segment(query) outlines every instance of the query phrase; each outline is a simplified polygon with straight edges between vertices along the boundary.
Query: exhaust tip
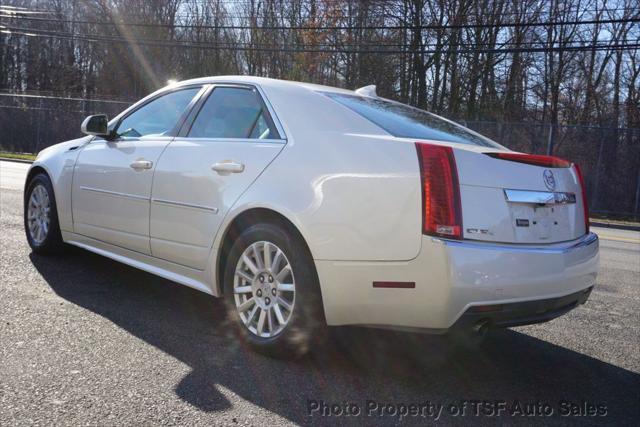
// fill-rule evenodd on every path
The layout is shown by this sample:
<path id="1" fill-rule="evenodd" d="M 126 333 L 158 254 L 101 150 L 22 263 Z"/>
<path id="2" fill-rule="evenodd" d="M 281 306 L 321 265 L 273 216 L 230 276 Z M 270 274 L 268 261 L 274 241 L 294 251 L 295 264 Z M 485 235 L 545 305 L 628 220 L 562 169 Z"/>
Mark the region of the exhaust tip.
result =
<path id="1" fill-rule="evenodd" d="M 475 323 L 473 327 L 472 328 L 473 333 L 476 335 L 480 337 L 484 337 L 488 332 L 490 328 L 491 324 L 490 320 L 488 319 L 482 319 Z"/>

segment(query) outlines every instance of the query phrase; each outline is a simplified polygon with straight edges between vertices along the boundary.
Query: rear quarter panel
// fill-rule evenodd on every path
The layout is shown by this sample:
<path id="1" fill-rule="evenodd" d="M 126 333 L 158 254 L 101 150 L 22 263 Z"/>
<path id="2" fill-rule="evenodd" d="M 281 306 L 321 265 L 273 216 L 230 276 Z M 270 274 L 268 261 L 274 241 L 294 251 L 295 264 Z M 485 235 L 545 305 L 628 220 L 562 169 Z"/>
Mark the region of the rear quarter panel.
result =
<path id="1" fill-rule="evenodd" d="M 241 198 L 235 207 L 268 207 L 283 214 L 295 224 L 305 238 L 315 259 L 332 260 L 406 260 L 416 257 L 421 247 L 421 190 L 419 185 L 418 164 L 414 146 L 370 137 L 326 133 L 322 135 L 307 135 L 307 139 L 323 137 L 323 149 L 318 149 L 319 144 L 299 144 L 287 146 L 250 189 Z"/>
<path id="2" fill-rule="evenodd" d="M 230 214 L 230 218 L 251 207 L 265 207 L 280 212 L 296 225 L 308 244 L 315 260 L 408 260 L 417 256 L 421 246 L 421 193 L 417 155 L 414 144 L 394 139 L 361 117 L 324 96 L 302 88 L 295 98 L 283 91 L 273 90 L 266 93 L 287 133 L 287 145 L 280 154 L 238 201 Z"/>

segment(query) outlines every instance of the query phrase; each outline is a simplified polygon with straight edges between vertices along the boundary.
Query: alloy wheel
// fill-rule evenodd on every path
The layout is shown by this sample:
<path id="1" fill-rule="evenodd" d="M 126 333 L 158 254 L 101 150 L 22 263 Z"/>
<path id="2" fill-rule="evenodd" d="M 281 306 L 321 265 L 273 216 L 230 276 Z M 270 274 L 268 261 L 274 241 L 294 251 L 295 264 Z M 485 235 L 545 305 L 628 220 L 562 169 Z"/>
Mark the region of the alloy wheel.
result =
<path id="1" fill-rule="evenodd" d="M 295 306 L 295 283 L 294 274 L 290 263 L 283 251 L 276 244 L 266 241 L 260 241 L 254 243 L 245 249 L 237 263 L 234 278 L 234 300 L 240 318 L 247 329 L 253 334 L 262 338 L 271 338 L 282 332 L 290 321 Z"/>
<path id="2" fill-rule="evenodd" d="M 30 196 L 27 208 L 27 221 L 30 237 L 36 245 L 41 245 L 45 240 L 48 234 L 50 225 L 50 201 L 48 193 L 44 185 L 38 184 L 33 189 Z"/>

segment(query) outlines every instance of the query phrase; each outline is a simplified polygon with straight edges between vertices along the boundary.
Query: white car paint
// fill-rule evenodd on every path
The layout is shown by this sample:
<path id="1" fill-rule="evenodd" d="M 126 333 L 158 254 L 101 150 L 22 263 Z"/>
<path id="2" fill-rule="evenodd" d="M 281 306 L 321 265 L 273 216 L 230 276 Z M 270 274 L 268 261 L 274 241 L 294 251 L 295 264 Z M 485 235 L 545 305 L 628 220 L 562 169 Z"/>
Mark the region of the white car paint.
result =
<path id="1" fill-rule="evenodd" d="M 171 141 L 171 137 L 149 138 L 144 137 L 113 142 L 97 139 L 83 147 L 76 162 L 72 190 L 72 207 L 74 232 L 146 254 L 151 254 L 149 239 L 150 197 L 154 175 L 151 170 L 135 169 L 129 166 L 143 158 L 156 165 L 163 151 Z"/>
<path id="2" fill-rule="evenodd" d="M 594 284 L 599 264 L 598 244 L 594 234 L 589 239 L 583 238 L 571 243 L 552 244 L 544 247 L 524 247 L 520 245 L 496 244 L 468 241 L 458 242 L 424 236 L 421 253 L 414 260 L 394 262 L 315 261 L 322 286 L 323 301 L 330 324 L 339 325 L 355 324 L 441 330 L 451 327 L 470 306 L 502 304 L 554 298 L 579 292 Z M 383 280 L 416 282 L 415 289 L 373 289 L 370 283 Z"/>
<path id="3" fill-rule="evenodd" d="M 156 168 L 151 199 L 150 230 L 150 240 L 152 252 L 156 257 L 204 271 L 208 263 L 213 240 L 230 208 L 241 195 L 284 147 L 284 141 L 263 142 L 235 140 L 231 141 L 195 138 L 177 138 L 167 149 Z M 226 174 L 212 171 L 212 158 L 218 162 L 226 160 L 241 159 L 246 169 L 241 173 L 232 173 Z"/>
<path id="4" fill-rule="evenodd" d="M 551 221 L 543 228 L 518 228 L 513 226 L 516 217 L 527 217 L 527 211 L 534 210 L 531 206 L 506 203 L 503 189 L 511 189 L 541 191 L 549 191 L 541 178 L 545 168 L 495 159 L 484 155 L 477 155 L 477 151 L 465 150 L 456 150 L 456 162 L 458 167 L 465 229 L 474 228 L 488 229 L 490 233 L 481 236 L 482 240 L 501 242 L 531 243 L 571 241 L 586 233 L 583 217 L 583 202 L 581 198 L 574 204 L 559 205 L 554 207 L 553 217 L 560 219 L 557 226 Z M 579 180 L 573 168 L 558 168 L 553 171 L 557 183 L 555 190 L 577 194 L 581 192 Z M 544 215 L 551 213 L 539 208 L 531 216 L 539 219 L 539 223 L 545 221 Z M 465 238 L 474 239 L 479 237 L 466 233 Z M 481 209 L 489 205 L 492 209 Z"/>
<path id="5" fill-rule="evenodd" d="M 544 168 L 493 159 L 481 153 L 503 150 L 441 141 L 426 141 L 453 147 L 460 177 L 464 230 L 472 228 L 487 230 L 481 237 L 465 231 L 463 242 L 422 235 L 422 192 L 415 140 L 395 137 L 373 123 L 317 91 L 354 92 L 307 84 L 260 78 L 231 76 L 196 79 L 170 86 L 146 97 L 112 120 L 111 124 L 154 96 L 183 85 L 247 84 L 260 92 L 282 136 L 277 140 L 208 140 L 176 136 L 114 142 L 86 137 L 49 147 L 41 152 L 31 168 L 43 168 L 53 181 L 62 236 L 65 241 L 213 295 L 220 296 L 217 272 L 220 248 L 230 223 L 242 213 L 255 208 L 270 209 L 287 218 L 300 232 L 311 252 L 318 272 L 327 322 L 331 325 L 354 324 L 432 329 L 450 328 L 468 306 L 550 298 L 586 289 L 594 285 L 598 264 L 598 245 L 594 235 L 586 235 L 582 215 L 582 199 L 553 213 L 545 212 L 544 227 L 524 232 L 512 226 L 519 209 L 535 209 L 505 202 L 503 189 L 546 190 L 541 175 Z M 572 168 L 557 171 L 558 190 L 580 194 L 579 184 Z M 415 281 L 415 289 L 378 289 L 371 286 L 373 281 Z M 243 173 L 219 173 L 211 167 L 228 161 L 244 165 Z M 140 160 L 151 161 L 150 169 L 133 170 L 129 165 Z"/>

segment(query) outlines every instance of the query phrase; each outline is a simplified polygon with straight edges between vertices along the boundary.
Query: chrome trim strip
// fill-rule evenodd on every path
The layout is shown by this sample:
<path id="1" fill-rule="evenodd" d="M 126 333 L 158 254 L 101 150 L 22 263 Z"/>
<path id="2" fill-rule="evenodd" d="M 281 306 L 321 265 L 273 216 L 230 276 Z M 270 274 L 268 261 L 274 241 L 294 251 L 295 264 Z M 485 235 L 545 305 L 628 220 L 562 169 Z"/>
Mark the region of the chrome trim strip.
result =
<path id="1" fill-rule="evenodd" d="M 185 203 L 162 199 L 153 198 L 151 201 L 153 203 L 174 206 L 188 208 L 203 210 L 209 211 L 217 214 L 219 210 L 215 207 L 212 207 L 201 205 Z"/>
<path id="2" fill-rule="evenodd" d="M 597 243 L 599 239 L 595 233 L 589 233 L 576 240 L 562 243 L 553 243 L 548 246 L 536 246 L 529 244 L 512 244 L 496 243 L 468 240 L 457 241 L 433 237 L 433 241 L 441 242 L 446 246 L 466 248 L 511 252 L 542 253 L 551 253 L 562 254 Z"/>
<path id="3" fill-rule="evenodd" d="M 212 138 L 204 137 L 190 137 L 187 136 L 175 138 L 181 140 L 206 141 L 234 142 L 251 143 L 256 144 L 263 143 L 272 145 L 275 144 L 280 144 L 284 145 L 287 141 L 284 139 L 262 139 L 240 138 L 228 138 L 210 137 Z"/>
<path id="4" fill-rule="evenodd" d="M 574 193 L 562 192 L 552 192 L 538 191 L 522 190 L 504 189 L 504 193 L 507 201 L 515 203 L 542 204 L 572 204 L 576 203 L 576 197 Z"/>
<path id="5" fill-rule="evenodd" d="M 144 201 L 149 201 L 149 198 L 147 197 L 131 194 L 101 189 L 93 188 L 92 187 L 80 186 L 80 189 L 93 192 L 110 195 L 120 197 L 137 200 Z"/>

